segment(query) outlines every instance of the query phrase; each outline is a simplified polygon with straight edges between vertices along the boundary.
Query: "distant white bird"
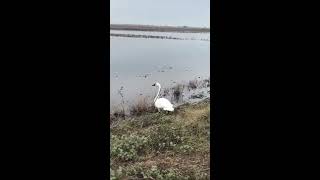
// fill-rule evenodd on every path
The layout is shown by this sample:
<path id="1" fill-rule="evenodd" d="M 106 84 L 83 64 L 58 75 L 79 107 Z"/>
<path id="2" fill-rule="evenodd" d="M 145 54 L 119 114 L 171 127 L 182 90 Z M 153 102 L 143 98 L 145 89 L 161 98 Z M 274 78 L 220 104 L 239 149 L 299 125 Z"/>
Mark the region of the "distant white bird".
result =
<path id="1" fill-rule="evenodd" d="M 151 86 L 157 86 L 159 88 L 158 91 L 158 92 L 154 100 L 155 107 L 157 108 L 160 113 L 160 109 L 162 109 L 168 111 L 172 111 L 170 112 L 174 111 L 173 105 L 171 103 L 168 99 L 164 98 L 158 98 L 160 92 L 161 86 L 157 81 L 156 83 Z"/>

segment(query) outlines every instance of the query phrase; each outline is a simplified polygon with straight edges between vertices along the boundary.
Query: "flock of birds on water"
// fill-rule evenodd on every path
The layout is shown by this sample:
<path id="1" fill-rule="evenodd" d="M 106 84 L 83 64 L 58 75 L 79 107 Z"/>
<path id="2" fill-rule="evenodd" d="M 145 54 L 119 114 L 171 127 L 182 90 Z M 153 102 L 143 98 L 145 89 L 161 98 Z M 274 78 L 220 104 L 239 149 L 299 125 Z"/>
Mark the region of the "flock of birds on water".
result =
<path id="1" fill-rule="evenodd" d="M 173 70 L 173 67 L 171 66 L 166 65 L 164 66 L 159 69 L 156 67 L 158 70 L 155 71 L 162 73 L 168 71 Z M 145 73 L 147 74 L 136 75 L 136 77 L 146 78 L 152 75 L 151 73 Z M 116 78 L 120 77 L 118 76 L 118 72 L 115 72 L 114 75 L 115 79 Z M 188 69 L 183 70 L 185 71 L 190 72 L 193 70 L 187 68 Z M 173 81 L 172 79 L 171 81 Z"/>

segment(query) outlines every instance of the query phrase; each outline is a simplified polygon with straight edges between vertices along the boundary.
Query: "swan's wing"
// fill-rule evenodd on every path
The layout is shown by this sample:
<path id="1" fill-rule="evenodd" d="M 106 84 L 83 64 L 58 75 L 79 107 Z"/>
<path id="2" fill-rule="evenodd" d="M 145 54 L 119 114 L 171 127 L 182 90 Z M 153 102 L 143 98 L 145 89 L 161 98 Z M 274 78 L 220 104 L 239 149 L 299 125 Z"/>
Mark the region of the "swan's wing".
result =
<path id="1" fill-rule="evenodd" d="M 159 100 L 158 98 L 156 102 L 159 106 L 164 107 L 172 107 L 173 106 L 169 100 L 165 98 L 159 98 Z"/>

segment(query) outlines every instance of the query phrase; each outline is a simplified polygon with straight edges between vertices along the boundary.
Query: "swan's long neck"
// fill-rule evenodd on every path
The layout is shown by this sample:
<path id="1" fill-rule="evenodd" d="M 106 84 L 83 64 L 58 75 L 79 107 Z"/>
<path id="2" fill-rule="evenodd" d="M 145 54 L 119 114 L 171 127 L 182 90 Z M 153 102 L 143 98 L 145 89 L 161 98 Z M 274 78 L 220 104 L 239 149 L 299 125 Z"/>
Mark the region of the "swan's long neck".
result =
<path id="1" fill-rule="evenodd" d="M 159 88 L 156 96 L 154 100 L 154 102 L 157 100 L 160 92 L 161 86 L 159 84 Z"/>

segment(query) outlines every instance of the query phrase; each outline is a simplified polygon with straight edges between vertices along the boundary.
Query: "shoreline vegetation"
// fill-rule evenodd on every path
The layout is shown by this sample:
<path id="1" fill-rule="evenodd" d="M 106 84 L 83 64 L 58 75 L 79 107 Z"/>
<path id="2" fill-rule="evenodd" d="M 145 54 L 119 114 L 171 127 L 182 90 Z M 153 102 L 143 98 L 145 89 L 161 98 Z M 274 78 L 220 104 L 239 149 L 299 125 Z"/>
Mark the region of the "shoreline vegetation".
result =
<path id="1" fill-rule="evenodd" d="M 147 25 L 143 25 L 125 24 L 110 24 L 110 30 L 118 30 L 137 31 L 144 31 L 163 32 L 171 32 L 190 33 L 210 33 L 210 28 L 202 27 L 204 28 L 198 27 L 179 26 L 161 26 Z"/>
<path id="2" fill-rule="evenodd" d="M 198 79 L 201 78 L 199 76 L 197 80 L 195 77 L 195 79 L 184 82 L 177 83 L 173 86 L 164 88 L 160 93 L 160 96 L 168 99 L 175 104 L 174 107 L 176 108 L 184 104 L 189 104 L 192 100 L 201 101 L 209 97 L 210 97 L 210 77 L 202 79 Z M 116 118 L 121 118 L 126 119 L 126 117 L 134 116 L 152 112 L 157 112 L 157 110 L 154 106 L 153 101 L 153 97 L 146 96 L 138 97 L 136 102 L 132 103 L 128 103 L 125 96 L 123 92 L 124 88 L 123 85 L 118 91 L 119 96 L 121 101 L 118 105 L 114 106 L 110 113 L 110 119 L 112 124 Z M 201 90 L 197 92 L 194 90 Z"/>
<path id="3" fill-rule="evenodd" d="M 195 39 L 186 38 L 182 38 L 167 36 L 163 36 L 147 35 L 142 35 L 128 34 L 124 34 L 110 33 L 110 36 L 119 37 L 123 37 L 138 38 L 148 38 L 163 39 L 167 39 L 182 40 L 193 40 Z M 198 40 L 205 41 L 211 41 L 208 39 L 200 39 Z"/>
<path id="4" fill-rule="evenodd" d="M 111 174 L 110 179 L 114 180 L 135 179 L 210 179 L 210 97 L 199 102 L 191 104 L 189 103 L 177 107 L 174 112 L 170 113 L 160 112 L 145 112 L 136 116 L 132 116 L 125 119 L 120 118 L 116 118 L 113 127 L 110 123 L 111 137 L 110 151 L 111 163 L 110 172 Z"/>

